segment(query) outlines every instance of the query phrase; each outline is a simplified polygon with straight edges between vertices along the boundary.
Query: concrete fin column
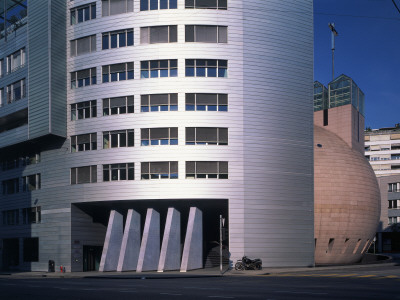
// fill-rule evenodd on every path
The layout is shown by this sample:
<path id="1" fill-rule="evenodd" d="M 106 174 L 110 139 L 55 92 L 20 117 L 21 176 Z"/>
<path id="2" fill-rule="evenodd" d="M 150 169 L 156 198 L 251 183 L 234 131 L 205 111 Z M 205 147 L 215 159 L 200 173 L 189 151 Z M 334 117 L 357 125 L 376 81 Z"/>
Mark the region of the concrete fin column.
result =
<path id="1" fill-rule="evenodd" d="M 139 272 L 146 271 L 157 270 L 158 263 L 160 254 L 160 216 L 158 212 L 153 209 L 149 208 L 147 212 L 144 229 L 136 271 Z"/>
<path id="2" fill-rule="evenodd" d="M 198 269 L 203 267 L 203 243 L 202 220 L 202 211 L 195 207 L 191 207 L 190 209 L 187 228 L 181 265 L 180 272 L 186 272 L 187 270 Z"/>
<path id="3" fill-rule="evenodd" d="M 103 250 L 100 264 L 99 271 L 116 271 L 117 269 L 119 256 L 123 235 L 123 217 L 118 211 L 112 210 L 110 214 Z"/>
<path id="4" fill-rule="evenodd" d="M 180 213 L 174 208 L 169 208 L 166 220 L 163 239 L 158 267 L 158 272 L 162 272 L 165 270 L 179 270 L 180 266 L 180 228 Z"/>
<path id="5" fill-rule="evenodd" d="M 119 258 L 118 264 L 117 271 L 129 271 L 136 270 L 137 265 L 138 261 L 140 246 L 140 214 L 133 210 L 134 209 L 129 209 L 128 212 L 125 226 Z"/>

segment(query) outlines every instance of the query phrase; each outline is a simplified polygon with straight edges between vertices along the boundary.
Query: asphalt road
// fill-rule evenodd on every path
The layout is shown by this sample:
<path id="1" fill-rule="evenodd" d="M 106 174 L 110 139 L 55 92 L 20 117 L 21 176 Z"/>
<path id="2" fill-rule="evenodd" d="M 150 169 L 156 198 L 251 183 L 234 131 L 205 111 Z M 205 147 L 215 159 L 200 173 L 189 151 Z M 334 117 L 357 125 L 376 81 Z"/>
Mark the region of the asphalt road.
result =
<path id="1" fill-rule="evenodd" d="M 63 300 L 73 300 L 110 299 L 114 300 L 135 299 L 178 299 L 202 300 L 219 299 L 262 299 L 266 300 L 297 299 L 400 299 L 400 266 L 379 266 L 370 268 L 337 270 L 330 270 L 326 271 L 315 269 L 305 272 L 255 276 L 233 276 L 198 278 L 129 279 L 91 278 L 14 278 L 10 276 L 0 277 L 0 300 L 6 300 L 40 300 L 46 299 Z"/>

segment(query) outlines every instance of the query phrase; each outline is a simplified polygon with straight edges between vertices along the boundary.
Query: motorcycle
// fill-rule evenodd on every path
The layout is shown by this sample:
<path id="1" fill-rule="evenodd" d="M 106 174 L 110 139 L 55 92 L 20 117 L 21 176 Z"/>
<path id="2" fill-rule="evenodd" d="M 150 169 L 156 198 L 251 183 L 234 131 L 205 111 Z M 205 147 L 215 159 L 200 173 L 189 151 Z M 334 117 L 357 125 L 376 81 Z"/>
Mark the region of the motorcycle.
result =
<path id="1" fill-rule="evenodd" d="M 245 256 L 244 255 L 240 261 L 239 259 L 235 265 L 235 270 L 261 270 L 262 268 L 262 260 L 260 259 L 251 259 Z"/>

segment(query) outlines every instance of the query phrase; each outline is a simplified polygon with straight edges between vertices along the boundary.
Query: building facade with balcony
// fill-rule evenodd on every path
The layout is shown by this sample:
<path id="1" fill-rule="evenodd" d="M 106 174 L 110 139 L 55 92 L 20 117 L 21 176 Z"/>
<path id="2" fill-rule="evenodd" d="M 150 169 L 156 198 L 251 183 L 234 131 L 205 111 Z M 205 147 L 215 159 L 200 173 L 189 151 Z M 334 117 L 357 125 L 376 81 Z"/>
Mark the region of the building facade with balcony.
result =
<path id="1" fill-rule="evenodd" d="M 183 244 L 190 207 L 197 207 L 202 213 L 202 258 L 205 266 L 219 240 L 219 215 L 227 219 L 223 245 L 231 262 L 245 255 L 262 258 L 264 266 L 308 266 L 314 264 L 312 93 L 313 67 L 312 0 L 290 2 L 275 0 L 262 1 L 218 0 L 102 0 L 47 1 L 47 6 L 31 0 L 9 2 L 2 14 L 21 16 L 21 11 L 28 10 L 20 26 L 5 23 L 0 46 L 3 75 L 0 82 L 3 99 L 0 109 L 1 209 L 0 249 L 3 269 L 45 270 L 50 259 L 70 271 L 97 270 L 104 243 L 111 211 L 117 211 L 125 221 L 129 210 L 134 209 L 140 217 L 140 233 L 145 228 L 147 209 L 159 212 L 161 235 L 165 226 L 168 208 L 172 207 L 181 213 L 181 239 Z M 303 12 L 295 17 L 286 13 L 288 7 Z M 281 81 L 291 83 L 287 89 L 281 90 Z M 8 56 L 12 66 L 8 74 Z M 292 77 L 293 69 L 301 76 Z"/>

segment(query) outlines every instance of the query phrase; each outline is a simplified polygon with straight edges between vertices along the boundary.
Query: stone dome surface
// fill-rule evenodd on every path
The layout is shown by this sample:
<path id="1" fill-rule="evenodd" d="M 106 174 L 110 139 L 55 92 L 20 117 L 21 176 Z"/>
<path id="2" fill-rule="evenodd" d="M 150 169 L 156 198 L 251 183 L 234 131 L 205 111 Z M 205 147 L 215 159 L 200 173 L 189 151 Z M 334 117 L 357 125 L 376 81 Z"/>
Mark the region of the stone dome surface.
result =
<path id="1" fill-rule="evenodd" d="M 371 243 L 376 231 L 379 222 L 380 210 L 380 192 L 375 174 L 365 157 L 359 152 L 350 148 L 347 143 L 335 134 L 319 126 L 314 126 L 314 196 L 315 264 L 348 264 L 358 262 Z"/>

